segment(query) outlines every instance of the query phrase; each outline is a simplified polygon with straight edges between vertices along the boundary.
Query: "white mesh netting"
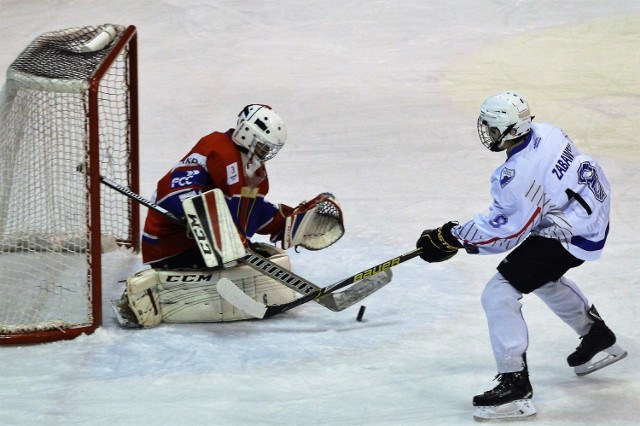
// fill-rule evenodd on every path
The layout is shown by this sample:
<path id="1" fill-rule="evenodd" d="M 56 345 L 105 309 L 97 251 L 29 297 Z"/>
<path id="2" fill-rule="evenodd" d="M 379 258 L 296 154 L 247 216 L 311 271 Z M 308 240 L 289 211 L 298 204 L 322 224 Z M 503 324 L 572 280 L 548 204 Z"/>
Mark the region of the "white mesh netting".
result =
<path id="1" fill-rule="evenodd" d="M 72 328 L 92 325 L 92 272 L 91 246 L 101 242 L 90 239 L 89 202 L 100 191 L 90 187 L 88 176 L 76 168 L 88 161 L 88 149 L 98 149 L 100 158 L 100 172 L 127 186 L 130 182 L 130 148 L 128 58 L 128 49 L 122 50 L 99 84 L 98 123 L 89 122 L 89 82 L 114 46 L 125 27 L 109 26 L 75 28 L 48 33 L 36 38 L 10 66 L 0 100 L 0 251 L 0 334 L 21 333 L 37 330 Z M 110 191 L 102 191 L 100 215 L 101 233 L 122 242 L 131 242 L 130 203 L 123 197 Z M 89 127 L 99 125 L 99 141 L 89 139 Z"/>

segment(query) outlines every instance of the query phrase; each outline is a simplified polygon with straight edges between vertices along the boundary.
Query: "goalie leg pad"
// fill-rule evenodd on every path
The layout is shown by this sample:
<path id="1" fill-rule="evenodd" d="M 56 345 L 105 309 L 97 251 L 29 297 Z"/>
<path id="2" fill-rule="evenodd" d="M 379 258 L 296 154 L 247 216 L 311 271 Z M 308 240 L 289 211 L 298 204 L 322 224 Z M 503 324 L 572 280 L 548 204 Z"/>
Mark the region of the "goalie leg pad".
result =
<path id="1" fill-rule="evenodd" d="M 297 297 L 297 293 L 271 278 L 246 265 L 225 269 L 197 270 L 158 271 L 158 288 L 162 320 L 169 323 L 222 322 L 250 319 L 253 317 L 222 299 L 216 290 L 216 283 L 222 278 L 228 278 L 253 299 L 261 303 L 270 304 L 279 304 L 291 302 Z M 276 248 L 271 247 L 275 252 L 269 257 L 271 261 L 287 269 L 292 268 L 287 254 Z"/>
<path id="2" fill-rule="evenodd" d="M 155 327 L 162 322 L 162 316 L 160 308 L 158 289 L 158 272 L 152 268 L 139 272 L 127 280 L 126 289 L 126 295 L 128 299 L 131 310 L 135 316 L 140 327 L 147 328 Z"/>

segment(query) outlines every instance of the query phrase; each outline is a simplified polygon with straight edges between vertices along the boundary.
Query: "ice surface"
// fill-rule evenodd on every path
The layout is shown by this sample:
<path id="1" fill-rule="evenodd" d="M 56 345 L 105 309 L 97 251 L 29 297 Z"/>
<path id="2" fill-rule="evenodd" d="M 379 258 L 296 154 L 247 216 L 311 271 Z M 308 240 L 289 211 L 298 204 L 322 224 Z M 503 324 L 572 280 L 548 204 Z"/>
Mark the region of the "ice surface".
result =
<path id="1" fill-rule="evenodd" d="M 237 113 L 248 102 L 270 103 L 288 124 L 289 141 L 269 166 L 271 183 L 270 201 L 293 204 L 327 190 L 336 194 L 345 212 L 347 235 L 335 245 L 320 252 L 290 253 L 295 271 L 316 283 L 328 284 L 412 249 L 421 230 L 452 220 L 466 220 L 489 205 L 489 174 L 504 158 L 481 147 L 475 129 L 478 108 L 483 99 L 501 90 L 518 90 L 527 98 L 539 122 L 554 122 L 603 164 L 614 189 L 611 235 L 603 259 L 570 272 L 629 351 L 628 359 L 580 379 L 564 361 L 580 340 L 534 296 L 525 297 L 523 311 L 530 328 L 529 362 L 539 425 L 637 424 L 640 404 L 638 251 L 640 96 L 640 2 L 624 0 L 422 1 L 300 1 L 54 0 L 44 1 L 0 0 L 0 68 L 5 69 L 36 35 L 61 28 L 108 23 L 137 25 L 139 37 L 142 196 L 150 196 L 157 179 L 204 134 L 233 127 Z M 348 425 L 473 424 L 471 396 L 492 387 L 495 368 L 479 297 L 501 257 L 474 257 L 462 253 L 447 263 L 429 265 L 416 258 L 395 268 L 393 282 L 363 302 L 367 307 L 363 322 L 355 321 L 359 305 L 337 314 L 312 303 L 270 320 L 221 324 L 165 325 L 147 331 L 119 329 L 107 303 L 123 289 L 120 280 L 141 267 L 139 256 L 120 250 L 105 259 L 104 327 L 91 336 L 43 345 L 0 348 L 0 425 Z"/>

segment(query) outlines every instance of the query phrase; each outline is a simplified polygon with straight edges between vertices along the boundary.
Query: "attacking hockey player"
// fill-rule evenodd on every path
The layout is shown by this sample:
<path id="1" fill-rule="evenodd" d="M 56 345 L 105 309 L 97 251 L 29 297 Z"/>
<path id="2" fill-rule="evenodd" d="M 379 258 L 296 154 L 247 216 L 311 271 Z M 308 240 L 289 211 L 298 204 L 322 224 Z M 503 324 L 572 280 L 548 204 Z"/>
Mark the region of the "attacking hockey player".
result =
<path id="1" fill-rule="evenodd" d="M 416 244 L 423 249 L 422 258 L 429 262 L 439 262 L 452 258 L 462 247 L 470 254 L 489 254 L 505 252 L 514 249 L 497 267 L 497 273 L 487 284 L 482 295 L 482 304 L 486 314 L 491 342 L 498 372 L 498 384 L 492 389 L 473 398 L 476 420 L 517 419 L 535 415 L 536 411 L 531 401 L 533 394 L 527 363 L 528 329 L 521 312 L 520 300 L 525 294 L 534 293 L 562 320 L 580 336 L 581 343 L 566 360 L 578 375 L 588 374 L 623 358 L 627 354 L 616 342 L 616 337 L 575 283 L 564 275 L 568 270 L 600 257 L 608 235 L 611 188 L 599 164 L 591 157 L 580 153 L 576 146 L 562 130 L 549 124 L 534 124 L 529 105 L 522 96 L 511 92 L 504 92 L 486 99 L 481 107 L 477 125 L 480 141 L 493 152 L 506 151 L 507 159 L 491 176 L 491 193 L 494 199 L 486 214 L 479 214 L 464 224 L 449 222 L 438 228 L 424 231 Z"/>
<path id="2" fill-rule="evenodd" d="M 224 132 L 214 132 L 202 138 L 158 183 L 152 202 L 160 208 L 148 211 L 142 238 L 142 261 L 150 267 L 129 278 L 122 298 L 114 303 L 114 310 L 121 324 L 136 327 L 153 327 L 163 322 L 217 322 L 247 319 L 252 317 L 221 299 L 215 285 L 222 277 L 230 280 L 254 299 L 265 304 L 284 304 L 298 297 L 294 290 L 250 267 L 235 261 L 245 254 L 245 247 L 286 269 L 292 269 L 285 249 L 300 246 L 312 250 L 320 250 L 336 242 L 345 233 L 340 206 L 331 194 L 321 194 L 293 208 L 284 204 L 275 205 L 264 199 L 270 188 L 265 163 L 276 155 L 286 141 L 286 128 L 281 118 L 268 105 L 252 104 L 244 107 L 238 116 L 236 127 Z M 269 235 L 271 243 L 280 243 L 280 248 L 270 244 L 250 242 L 254 234 Z"/>

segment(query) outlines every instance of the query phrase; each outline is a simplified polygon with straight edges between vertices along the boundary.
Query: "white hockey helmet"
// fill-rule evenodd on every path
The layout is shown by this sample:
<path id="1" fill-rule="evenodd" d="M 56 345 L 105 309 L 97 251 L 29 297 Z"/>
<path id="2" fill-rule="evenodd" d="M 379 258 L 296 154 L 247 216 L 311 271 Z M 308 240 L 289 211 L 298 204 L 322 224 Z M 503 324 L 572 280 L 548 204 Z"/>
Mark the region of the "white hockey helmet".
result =
<path id="1" fill-rule="evenodd" d="M 273 158 L 283 146 L 285 142 L 287 134 L 283 120 L 272 110 L 270 106 L 261 104 L 251 104 L 244 107 L 238 116 L 236 128 L 232 135 L 233 142 L 238 145 L 247 149 L 251 155 L 256 155 L 263 162 Z"/>
<path id="2" fill-rule="evenodd" d="M 506 149 L 505 142 L 524 136 L 531 130 L 531 123 L 533 118 L 527 101 L 521 96 L 513 92 L 503 92 L 485 100 L 481 106 L 480 113 L 477 124 L 478 134 L 481 141 L 489 150 L 496 152 Z"/>

